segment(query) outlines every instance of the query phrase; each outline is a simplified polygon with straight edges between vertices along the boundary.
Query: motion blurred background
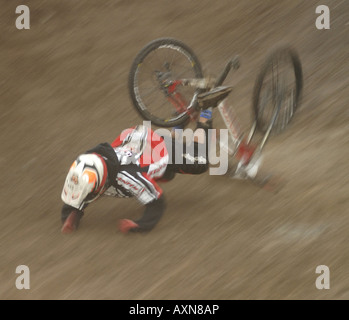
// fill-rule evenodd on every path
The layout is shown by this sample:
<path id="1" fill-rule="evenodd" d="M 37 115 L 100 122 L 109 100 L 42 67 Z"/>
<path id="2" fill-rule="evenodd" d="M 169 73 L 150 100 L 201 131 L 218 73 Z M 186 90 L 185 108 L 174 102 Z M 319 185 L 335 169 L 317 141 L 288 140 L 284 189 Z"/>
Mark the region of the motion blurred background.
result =
<path id="1" fill-rule="evenodd" d="M 332 299 L 348 299 L 349 277 L 349 201 L 348 197 L 349 115 L 348 102 L 349 74 L 349 1 L 278 0 L 233 0 L 211 1 L 204 0 L 90 1 L 0 0 L 0 71 L 0 111 L 1 147 L 0 160 L 2 179 L 0 186 L 1 219 L 0 224 L 0 299 Z M 251 100 L 254 82 L 260 67 L 271 48 L 280 41 L 289 43 L 299 52 L 304 70 L 304 90 L 302 104 L 291 124 L 284 133 L 271 139 L 266 146 L 264 168 L 282 177 L 286 183 L 276 195 L 250 183 L 206 174 L 196 177 L 180 176 L 170 183 L 162 185 L 167 199 L 168 209 L 157 227 L 149 234 L 124 235 L 117 231 L 117 221 L 121 218 L 138 218 L 143 208 L 133 199 L 101 199 L 87 210 L 79 231 L 69 237 L 60 233 L 61 191 L 68 168 L 78 154 L 101 142 L 111 142 L 124 128 L 142 122 L 132 106 L 127 87 L 129 69 L 135 56 L 144 45 L 157 37 L 174 37 L 188 44 L 199 57 L 206 74 L 216 76 L 229 58 L 238 53 L 242 65 L 236 74 L 228 76 L 226 83 L 235 87 L 229 98 L 246 130 L 251 126 L 252 116 Z M 16 30 L 16 6 L 26 4 L 30 9 L 30 30 Z M 330 30 L 318 30 L 315 25 L 317 5 L 328 5 L 330 10 Z M 15 285 L 17 265 L 27 265 L 30 269 L 30 290 L 18 290 Z M 327 265 L 330 270 L 330 290 L 318 290 L 315 285 L 317 265 Z M 214 128 L 223 128 L 219 113 L 215 111 Z"/>

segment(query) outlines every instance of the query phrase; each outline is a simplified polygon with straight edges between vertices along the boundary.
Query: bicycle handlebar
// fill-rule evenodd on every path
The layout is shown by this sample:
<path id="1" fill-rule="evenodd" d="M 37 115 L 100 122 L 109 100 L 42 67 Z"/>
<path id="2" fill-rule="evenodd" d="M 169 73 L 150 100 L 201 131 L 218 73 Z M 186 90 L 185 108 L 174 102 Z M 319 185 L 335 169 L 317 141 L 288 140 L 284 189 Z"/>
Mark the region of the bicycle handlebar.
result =
<path id="1" fill-rule="evenodd" d="M 218 78 L 215 84 L 216 88 L 218 86 L 221 86 L 226 78 L 232 67 L 236 70 L 240 67 L 239 57 L 237 56 L 235 56 L 227 63 L 224 69 L 221 74 Z"/>

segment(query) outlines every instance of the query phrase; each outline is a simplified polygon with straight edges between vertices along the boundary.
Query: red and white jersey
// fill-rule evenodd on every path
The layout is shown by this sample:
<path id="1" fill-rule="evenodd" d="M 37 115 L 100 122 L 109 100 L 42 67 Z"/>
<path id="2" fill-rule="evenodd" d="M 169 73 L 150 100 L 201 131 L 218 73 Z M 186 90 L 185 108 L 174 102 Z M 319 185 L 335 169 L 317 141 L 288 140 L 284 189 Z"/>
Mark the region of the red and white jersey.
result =
<path id="1" fill-rule="evenodd" d="M 104 195 L 120 197 L 128 197 L 135 196 L 141 203 L 146 204 L 161 197 L 162 191 L 156 182 L 159 179 L 164 175 L 169 161 L 169 156 L 163 138 L 158 135 L 146 126 L 141 125 L 135 127 L 126 129 L 113 141 L 111 145 L 115 152 L 119 162 L 119 169 L 115 181 L 111 181 L 111 185 L 104 193 Z"/>

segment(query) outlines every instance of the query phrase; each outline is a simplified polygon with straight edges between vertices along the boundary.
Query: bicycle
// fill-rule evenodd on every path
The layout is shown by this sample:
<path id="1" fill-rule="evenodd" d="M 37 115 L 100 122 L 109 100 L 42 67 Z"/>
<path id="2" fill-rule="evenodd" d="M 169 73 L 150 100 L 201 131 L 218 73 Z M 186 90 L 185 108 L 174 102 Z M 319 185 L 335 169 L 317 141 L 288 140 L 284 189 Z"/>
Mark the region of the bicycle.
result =
<path id="1" fill-rule="evenodd" d="M 171 38 L 160 38 L 152 41 L 140 50 L 132 63 L 129 75 L 129 91 L 133 104 L 143 119 L 150 121 L 155 125 L 161 127 L 174 127 L 180 125 L 184 126 L 190 121 L 196 121 L 201 110 L 211 106 L 204 100 L 211 91 L 222 89 L 224 81 L 231 70 L 237 70 L 240 66 L 239 57 L 235 56 L 227 62 L 221 74 L 215 79 L 204 77 L 200 61 L 191 48 L 181 41 Z M 231 90 L 226 90 L 227 92 L 217 104 L 220 113 L 229 133 L 229 141 L 227 146 L 221 145 L 231 158 L 238 157 L 239 162 L 234 170 L 229 170 L 226 174 L 233 178 L 256 180 L 256 175 L 261 164 L 261 154 L 264 147 L 271 134 L 279 134 L 284 131 L 292 119 L 300 104 L 303 85 L 302 65 L 297 51 L 287 44 L 272 49 L 259 71 L 254 86 L 252 98 L 253 122 L 248 134 L 242 133 L 237 117 L 234 113 L 234 109 L 227 105 L 226 98 Z M 262 133 L 262 138 L 257 144 L 252 141 L 258 131 Z M 257 182 L 263 186 L 268 179 L 264 178 Z"/>

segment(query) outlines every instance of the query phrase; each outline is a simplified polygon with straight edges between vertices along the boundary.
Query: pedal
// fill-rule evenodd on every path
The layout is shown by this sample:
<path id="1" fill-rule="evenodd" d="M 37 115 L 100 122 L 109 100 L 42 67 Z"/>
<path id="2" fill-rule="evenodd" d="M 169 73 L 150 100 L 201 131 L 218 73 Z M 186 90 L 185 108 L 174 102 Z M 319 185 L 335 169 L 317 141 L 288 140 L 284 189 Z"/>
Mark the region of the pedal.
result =
<path id="1" fill-rule="evenodd" d="M 225 86 L 221 86 L 212 89 L 209 91 L 204 92 L 199 94 L 197 98 L 198 104 L 200 108 L 205 109 L 212 107 L 212 108 L 217 107 L 219 103 L 223 100 L 229 95 L 233 88 L 231 87 Z"/>

